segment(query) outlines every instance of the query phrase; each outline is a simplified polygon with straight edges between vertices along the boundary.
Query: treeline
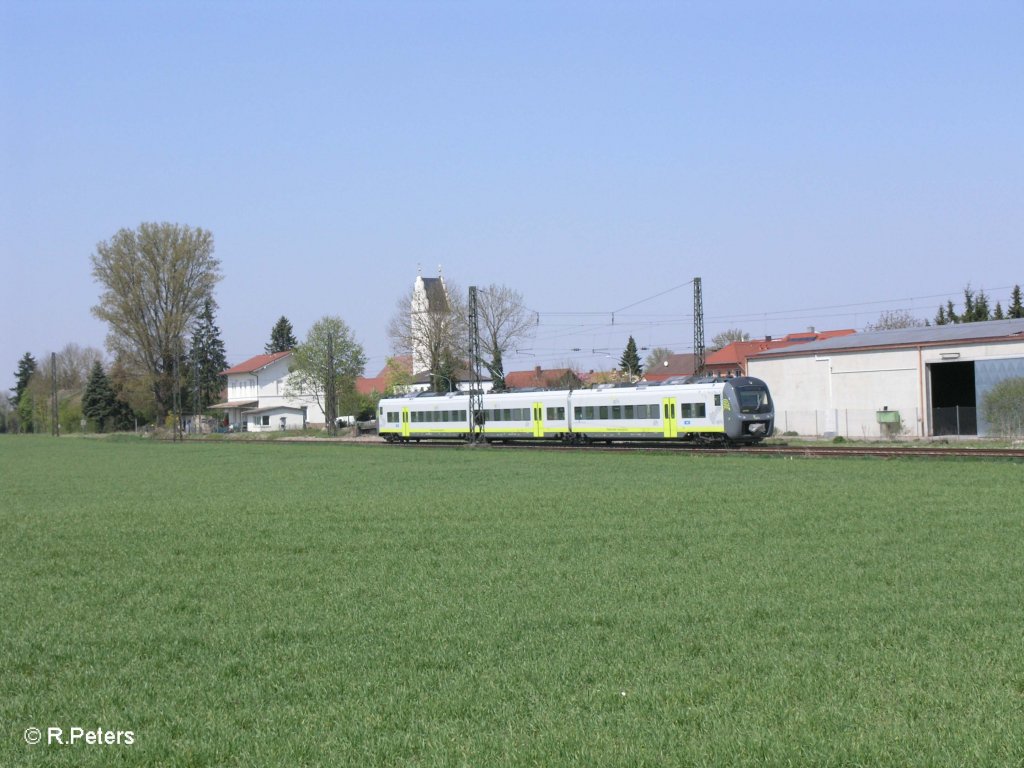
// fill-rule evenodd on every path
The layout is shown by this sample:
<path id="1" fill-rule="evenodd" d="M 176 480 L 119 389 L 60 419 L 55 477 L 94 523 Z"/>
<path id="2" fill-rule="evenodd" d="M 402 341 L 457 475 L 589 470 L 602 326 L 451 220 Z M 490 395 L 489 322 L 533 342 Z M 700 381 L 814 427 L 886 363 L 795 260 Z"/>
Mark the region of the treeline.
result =
<path id="1" fill-rule="evenodd" d="M 56 423 L 60 433 L 125 431 L 160 421 L 153 376 L 124 352 L 118 352 L 111 363 L 105 365 L 103 351 L 70 343 L 59 352 L 36 357 L 28 351 L 20 358 L 15 374 L 16 384 L 7 396 L 0 396 L 0 432 L 49 433 L 54 431 L 54 398 L 56 394 Z M 189 345 L 178 361 L 177 396 L 185 413 L 203 412 L 220 399 L 226 380 L 220 373 L 227 368 L 224 344 L 214 318 L 214 303 L 208 298 L 194 324 Z"/>
<path id="2" fill-rule="evenodd" d="M 955 324 L 995 320 L 1024 318 L 1024 305 L 1022 305 L 1022 293 L 1019 285 L 1014 286 L 1009 301 L 1008 308 L 1005 312 L 999 300 L 992 308 L 990 298 L 982 289 L 975 293 L 969 285 L 964 290 L 963 311 L 958 313 L 952 300 L 939 307 L 934 321 L 935 325 Z"/>

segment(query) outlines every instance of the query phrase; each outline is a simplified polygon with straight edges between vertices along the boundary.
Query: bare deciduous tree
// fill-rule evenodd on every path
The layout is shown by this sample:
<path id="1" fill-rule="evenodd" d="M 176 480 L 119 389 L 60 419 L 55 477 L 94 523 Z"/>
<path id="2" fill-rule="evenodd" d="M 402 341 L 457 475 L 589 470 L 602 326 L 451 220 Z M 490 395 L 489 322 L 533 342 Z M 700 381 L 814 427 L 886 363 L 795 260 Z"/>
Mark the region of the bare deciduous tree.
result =
<path id="1" fill-rule="evenodd" d="M 503 355 L 518 342 L 528 338 L 536 322 L 536 316 L 524 306 L 522 296 L 519 292 L 506 286 L 492 284 L 478 291 L 478 315 L 481 351 L 488 359 L 482 361 L 488 370 L 495 390 L 504 389 Z"/>
<path id="2" fill-rule="evenodd" d="M 712 338 L 711 347 L 712 350 L 719 350 L 731 343 L 739 341 L 749 341 L 750 335 L 740 329 L 729 329 L 716 335 Z"/>
<path id="3" fill-rule="evenodd" d="M 866 332 L 874 331 L 920 327 L 925 326 L 927 322 L 911 314 L 905 310 L 885 310 L 880 316 L 878 320 L 874 323 L 868 324 L 865 328 Z"/>

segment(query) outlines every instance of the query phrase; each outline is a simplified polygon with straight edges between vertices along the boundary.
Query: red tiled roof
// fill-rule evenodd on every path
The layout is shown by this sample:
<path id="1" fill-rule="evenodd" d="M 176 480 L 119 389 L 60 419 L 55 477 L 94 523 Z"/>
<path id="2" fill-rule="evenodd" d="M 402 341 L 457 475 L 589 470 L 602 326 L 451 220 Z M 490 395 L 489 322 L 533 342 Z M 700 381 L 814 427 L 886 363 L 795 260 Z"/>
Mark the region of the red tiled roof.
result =
<path id="1" fill-rule="evenodd" d="M 710 370 L 740 369 L 745 371 L 747 358 L 767 351 L 820 340 L 849 335 L 856 332 L 852 329 L 837 330 L 817 332 L 812 331 L 793 333 L 779 339 L 766 338 L 757 340 L 732 342 L 721 349 L 711 353 L 706 357 L 705 366 Z"/>
<path id="2" fill-rule="evenodd" d="M 505 383 L 507 388 L 552 387 L 573 371 L 569 368 L 550 369 L 546 370 L 542 369 L 539 366 L 531 370 L 510 372 L 505 375 Z"/>
<path id="3" fill-rule="evenodd" d="M 360 394 L 368 395 L 374 392 L 380 393 L 384 393 L 389 385 L 388 378 L 385 374 L 380 376 L 371 378 L 365 377 L 357 377 L 355 384 L 356 391 Z"/>
<path id="4" fill-rule="evenodd" d="M 678 376 L 688 376 L 694 374 L 695 356 L 691 353 L 670 354 L 665 364 L 646 370 L 643 375 L 643 379 L 652 382 L 661 381 Z"/>
<path id="5" fill-rule="evenodd" d="M 290 350 L 278 353 L 259 355 L 252 358 L 221 372 L 221 375 L 225 375 L 245 373 L 251 373 L 262 369 L 274 362 L 284 357 L 292 354 Z"/>

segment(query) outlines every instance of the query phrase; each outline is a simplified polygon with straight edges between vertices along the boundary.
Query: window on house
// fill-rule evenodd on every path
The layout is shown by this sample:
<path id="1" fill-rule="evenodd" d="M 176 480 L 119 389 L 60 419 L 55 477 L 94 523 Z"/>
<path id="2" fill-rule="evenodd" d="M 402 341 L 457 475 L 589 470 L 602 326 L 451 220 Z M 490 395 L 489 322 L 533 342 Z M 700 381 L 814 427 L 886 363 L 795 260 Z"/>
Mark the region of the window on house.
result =
<path id="1" fill-rule="evenodd" d="M 269 426 L 270 424 L 270 416 L 268 415 L 264 415 L 262 416 L 261 417 L 261 426 Z"/>

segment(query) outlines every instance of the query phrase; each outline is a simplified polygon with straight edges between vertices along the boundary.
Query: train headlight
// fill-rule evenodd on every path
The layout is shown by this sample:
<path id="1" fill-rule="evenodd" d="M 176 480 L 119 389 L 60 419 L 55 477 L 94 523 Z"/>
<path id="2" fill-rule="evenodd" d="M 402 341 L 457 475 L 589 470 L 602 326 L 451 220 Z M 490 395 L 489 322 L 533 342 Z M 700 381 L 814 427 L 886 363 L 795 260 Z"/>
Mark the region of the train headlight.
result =
<path id="1" fill-rule="evenodd" d="M 753 435 L 762 434 L 766 432 L 766 425 L 763 423 L 752 423 L 748 425 L 748 429 L 749 433 Z"/>

